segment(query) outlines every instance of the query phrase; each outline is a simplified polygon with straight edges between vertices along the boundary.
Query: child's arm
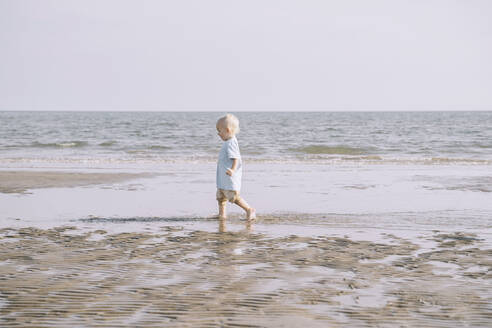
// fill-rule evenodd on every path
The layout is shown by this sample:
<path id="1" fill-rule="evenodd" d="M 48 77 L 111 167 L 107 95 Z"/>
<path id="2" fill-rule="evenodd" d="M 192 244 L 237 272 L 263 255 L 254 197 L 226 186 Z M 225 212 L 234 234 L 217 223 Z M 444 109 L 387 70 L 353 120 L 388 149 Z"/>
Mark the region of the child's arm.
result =
<path id="1" fill-rule="evenodd" d="M 238 159 L 234 158 L 232 160 L 233 162 L 232 167 L 229 169 L 227 169 L 226 174 L 230 176 L 232 176 L 232 175 L 235 171 L 237 167 L 238 163 Z"/>

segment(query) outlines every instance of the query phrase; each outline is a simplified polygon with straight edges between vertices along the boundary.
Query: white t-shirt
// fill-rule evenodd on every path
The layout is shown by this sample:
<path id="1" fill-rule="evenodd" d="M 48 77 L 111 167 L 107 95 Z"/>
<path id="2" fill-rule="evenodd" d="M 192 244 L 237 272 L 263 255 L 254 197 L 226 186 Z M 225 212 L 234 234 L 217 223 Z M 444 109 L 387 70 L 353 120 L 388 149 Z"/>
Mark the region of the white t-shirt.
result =
<path id="1" fill-rule="evenodd" d="M 240 191 L 241 187 L 242 171 L 242 164 L 240 152 L 238 142 L 235 136 L 224 142 L 220 151 L 219 154 L 217 166 L 217 174 L 216 178 L 217 188 L 219 189 Z M 227 175 L 226 171 L 232 167 L 233 159 L 238 159 L 238 164 L 236 169 L 232 176 Z"/>

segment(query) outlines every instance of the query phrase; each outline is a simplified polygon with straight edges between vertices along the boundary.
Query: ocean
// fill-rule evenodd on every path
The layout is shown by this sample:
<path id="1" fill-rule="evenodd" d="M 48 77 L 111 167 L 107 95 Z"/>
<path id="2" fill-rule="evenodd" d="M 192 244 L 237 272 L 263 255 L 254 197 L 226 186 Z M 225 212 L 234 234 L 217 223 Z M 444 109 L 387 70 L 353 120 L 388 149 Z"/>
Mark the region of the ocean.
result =
<path id="1" fill-rule="evenodd" d="M 328 165 L 351 164 L 427 164 L 438 165 L 461 164 L 481 164 L 488 165 L 492 163 L 492 112 L 256 112 L 237 113 L 241 123 L 241 132 L 238 136 L 242 153 L 248 162 L 275 163 L 318 163 Z M 176 112 L 0 112 L 0 163 L 3 167 L 20 166 L 80 165 L 81 167 L 108 163 L 115 166 L 129 164 L 208 162 L 215 162 L 220 142 L 216 134 L 215 122 L 222 113 Z"/>
<path id="2" fill-rule="evenodd" d="M 240 130 L 238 137 L 244 164 L 243 195 L 265 215 L 272 216 L 289 213 L 290 217 L 315 217 L 326 224 L 340 220 L 348 223 L 372 225 L 375 221 L 386 224 L 407 226 L 411 222 L 438 227 L 442 225 L 466 228 L 490 228 L 492 215 L 492 112 L 239 112 Z M 201 112 L 0 112 L 0 166 L 1 170 L 124 173 L 152 174 L 152 178 L 143 178 L 126 182 L 103 182 L 76 188 L 69 183 L 61 188 L 27 188 L 28 196 L 20 197 L 14 193 L 0 194 L 1 213 L 4 217 L 41 218 L 54 222 L 83 219 L 88 217 L 129 218 L 207 217 L 216 213 L 215 190 L 215 168 L 217 155 L 222 143 L 216 132 L 215 122 L 223 113 Z M 43 205 L 57 198 L 64 199 L 54 206 Z M 232 205 L 232 213 L 239 211 Z"/>
<path id="3" fill-rule="evenodd" d="M 336 222 L 340 216 L 347 222 L 370 225 L 376 221 L 400 225 L 408 221 L 437 226 L 442 224 L 472 228 L 490 228 L 492 213 L 492 112 L 238 112 L 241 129 L 238 138 L 244 163 L 243 194 L 265 215 L 316 216 L 325 223 Z M 40 217 L 55 222 L 93 217 L 116 218 L 143 217 L 205 217 L 215 214 L 215 162 L 222 142 L 217 135 L 215 121 L 225 113 L 205 112 L 0 112 L 0 166 L 2 170 L 99 172 L 108 173 L 123 172 L 153 174 L 153 178 L 144 178 L 136 181 L 107 183 L 79 188 L 29 189 L 30 196 L 19 197 L 12 193 L 1 196 L 5 204 L 0 213 L 5 217 Z M 45 206 L 46 198 L 53 199 L 63 189 L 63 201 L 54 206 Z"/>
<path id="4" fill-rule="evenodd" d="M 222 144 L 214 124 L 223 113 L 111 112 L 0 112 L 0 324 L 5 327 L 30 326 L 68 327 L 79 326 L 123 327 L 129 324 L 143 327 L 172 326 L 276 327 L 280 326 L 349 327 L 488 327 L 492 300 L 490 293 L 492 234 L 492 112 L 375 112 L 237 113 L 241 130 L 238 136 L 243 162 L 242 197 L 257 210 L 258 221 L 248 224 L 241 209 L 229 203 L 227 220 L 218 220 L 215 181 L 217 155 Z"/>

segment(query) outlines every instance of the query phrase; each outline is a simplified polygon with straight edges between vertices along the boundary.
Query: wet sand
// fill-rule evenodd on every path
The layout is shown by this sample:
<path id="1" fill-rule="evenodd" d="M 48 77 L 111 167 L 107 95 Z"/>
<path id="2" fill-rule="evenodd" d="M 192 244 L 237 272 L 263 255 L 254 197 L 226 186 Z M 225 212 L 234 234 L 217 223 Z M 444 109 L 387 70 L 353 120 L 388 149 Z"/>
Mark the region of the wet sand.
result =
<path id="1" fill-rule="evenodd" d="M 49 188 L 75 187 L 84 186 L 106 184 L 111 184 L 139 178 L 152 176 L 151 174 L 143 173 L 91 173 L 73 172 L 51 171 L 0 171 L 0 193 L 24 193 L 30 189 Z"/>
<path id="2" fill-rule="evenodd" d="M 77 227 L 0 229 L 0 327 L 66 327 L 83 326 L 116 327 L 130 326 L 147 327 L 392 327 L 490 327 L 492 308 L 490 286 L 492 275 L 492 253 L 478 236 L 470 233 L 447 233 L 437 231 L 417 237 L 434 246 L 424 249 L 415 241 L 383 233 L 383 241 L 363 241 L 348 237 L 287 235 L 276 236 L 245 230 L 228 232 L 226 224 L 217 224 L 217 232 L 203 231 L 188 231 L 177 225 L 172 226 L 156 223 L 156 227 L 148 232 L 110 233 L 104 230 L 83 231 Z"/>

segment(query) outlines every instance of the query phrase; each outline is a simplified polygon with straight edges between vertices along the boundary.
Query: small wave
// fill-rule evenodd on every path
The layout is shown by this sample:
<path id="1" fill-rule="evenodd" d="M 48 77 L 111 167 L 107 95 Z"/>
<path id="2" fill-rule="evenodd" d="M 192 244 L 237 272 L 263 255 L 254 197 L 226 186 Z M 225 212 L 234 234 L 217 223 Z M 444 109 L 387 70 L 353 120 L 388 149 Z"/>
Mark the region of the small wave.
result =
<path id="1" fill-rule="evenodd" d="M 106 141 L 99 144 L 99 146 L 104 147 L 109 147 L 117 143 L 117 142 L 112 140 L 110 141 Z"/>
<path id="2" fill-rule="evenodd" d="M 425 159 L 423 160 L 435 164 L 447 164 L 447 163 L 451 164 L 455 163 L 459 164 L 459 163 L 463 164 L 470 163 L 470 164 L 479 163 L 486 164 L 492 162 L 488 160 L 487 160 L 468 158 L 458 158 L 438 157 L 434 157 L 429 160 Z"/>
<path id="3" fill-rule="evenodd" d="M 341 160 L 346 161 L 381 161 L 385 160 L 383 158 L 379 156 L 374 155 L 372 156 L 368 156 L 350 157 L 342 157 Z"/>
<path id="4" fill-rule="evenodd" d="M 38 141 L 31 143 L 31 147 L 38 148 L 77 148 L 84 147 L 88 145 L 88 142 L 84 141 L 66 141 L 55 143 L 45 143 L 37 142 Z"/>
<path id="5" fill-rule="evenodd" d="M 153 146 L 148 147 L 148 149 L 153 150 L 168 150 L 173 148 L 166 146 L 155 145 L 151 145 Z"/>
<path id="6" fill-rule="evenodd" d="M 157 145 L 153 145 L 149 146 L 143 146 L 139 148 L 136 148 L 124 149 L 125 152 L 129 154 L 150 154 L 154 152 L 160 152 L 172 149 L 172 147 L 163 146 Z"/>
<path id="7" fill-rule="evenodd" d="M 308 154 L 324 154 L 345 155 L 362 155 L 368 151 L 364 149 L 345 146 L 336 146 L 314 145 L 310 145 L 305 147 L 293 148 L 288 149 L 291 151 L 303 153 Z"/>
<path id="8" fill-rule="evenodd" d="M 335 166 L 342 165 L 426 165 L 438 166 L 441 165 L 445 166 L 454 165 L 492 165 L 492 160 L 488 159 L 458 158 L 407 158 L 383 157 L 375 155 L 359 156 L 352 156 L 348 157 L 343 155 L 335 156 L 312 155 L 308 157 L 287 157 L 243 158 L 249 164 L 310 164 L 331 165 Z M 147 151 L 143 150 L 129 150 L 125 152 L 131 154 L 127 157 L 28 157 L 20 157 L 0 158 L 0 164 L 9 166 L 12 165 L 27 165 L 31 166 L 44 165 L 79 165 L 83 166 L 102 165 L 133 165 L 174 164 L 201 163 L 205 164 L 216 163 L 217 159 L 216 156 L 191 156 L 187 157 L 169 156 L 154 156 Z"/>
<path id="9" fill-rule="evenodd" d="M 148 150 L 146 149 L 128 149 L 130 150 L 125 150 L 126 153 L 131 154 L 144 154 L 148 153 Z"/>

